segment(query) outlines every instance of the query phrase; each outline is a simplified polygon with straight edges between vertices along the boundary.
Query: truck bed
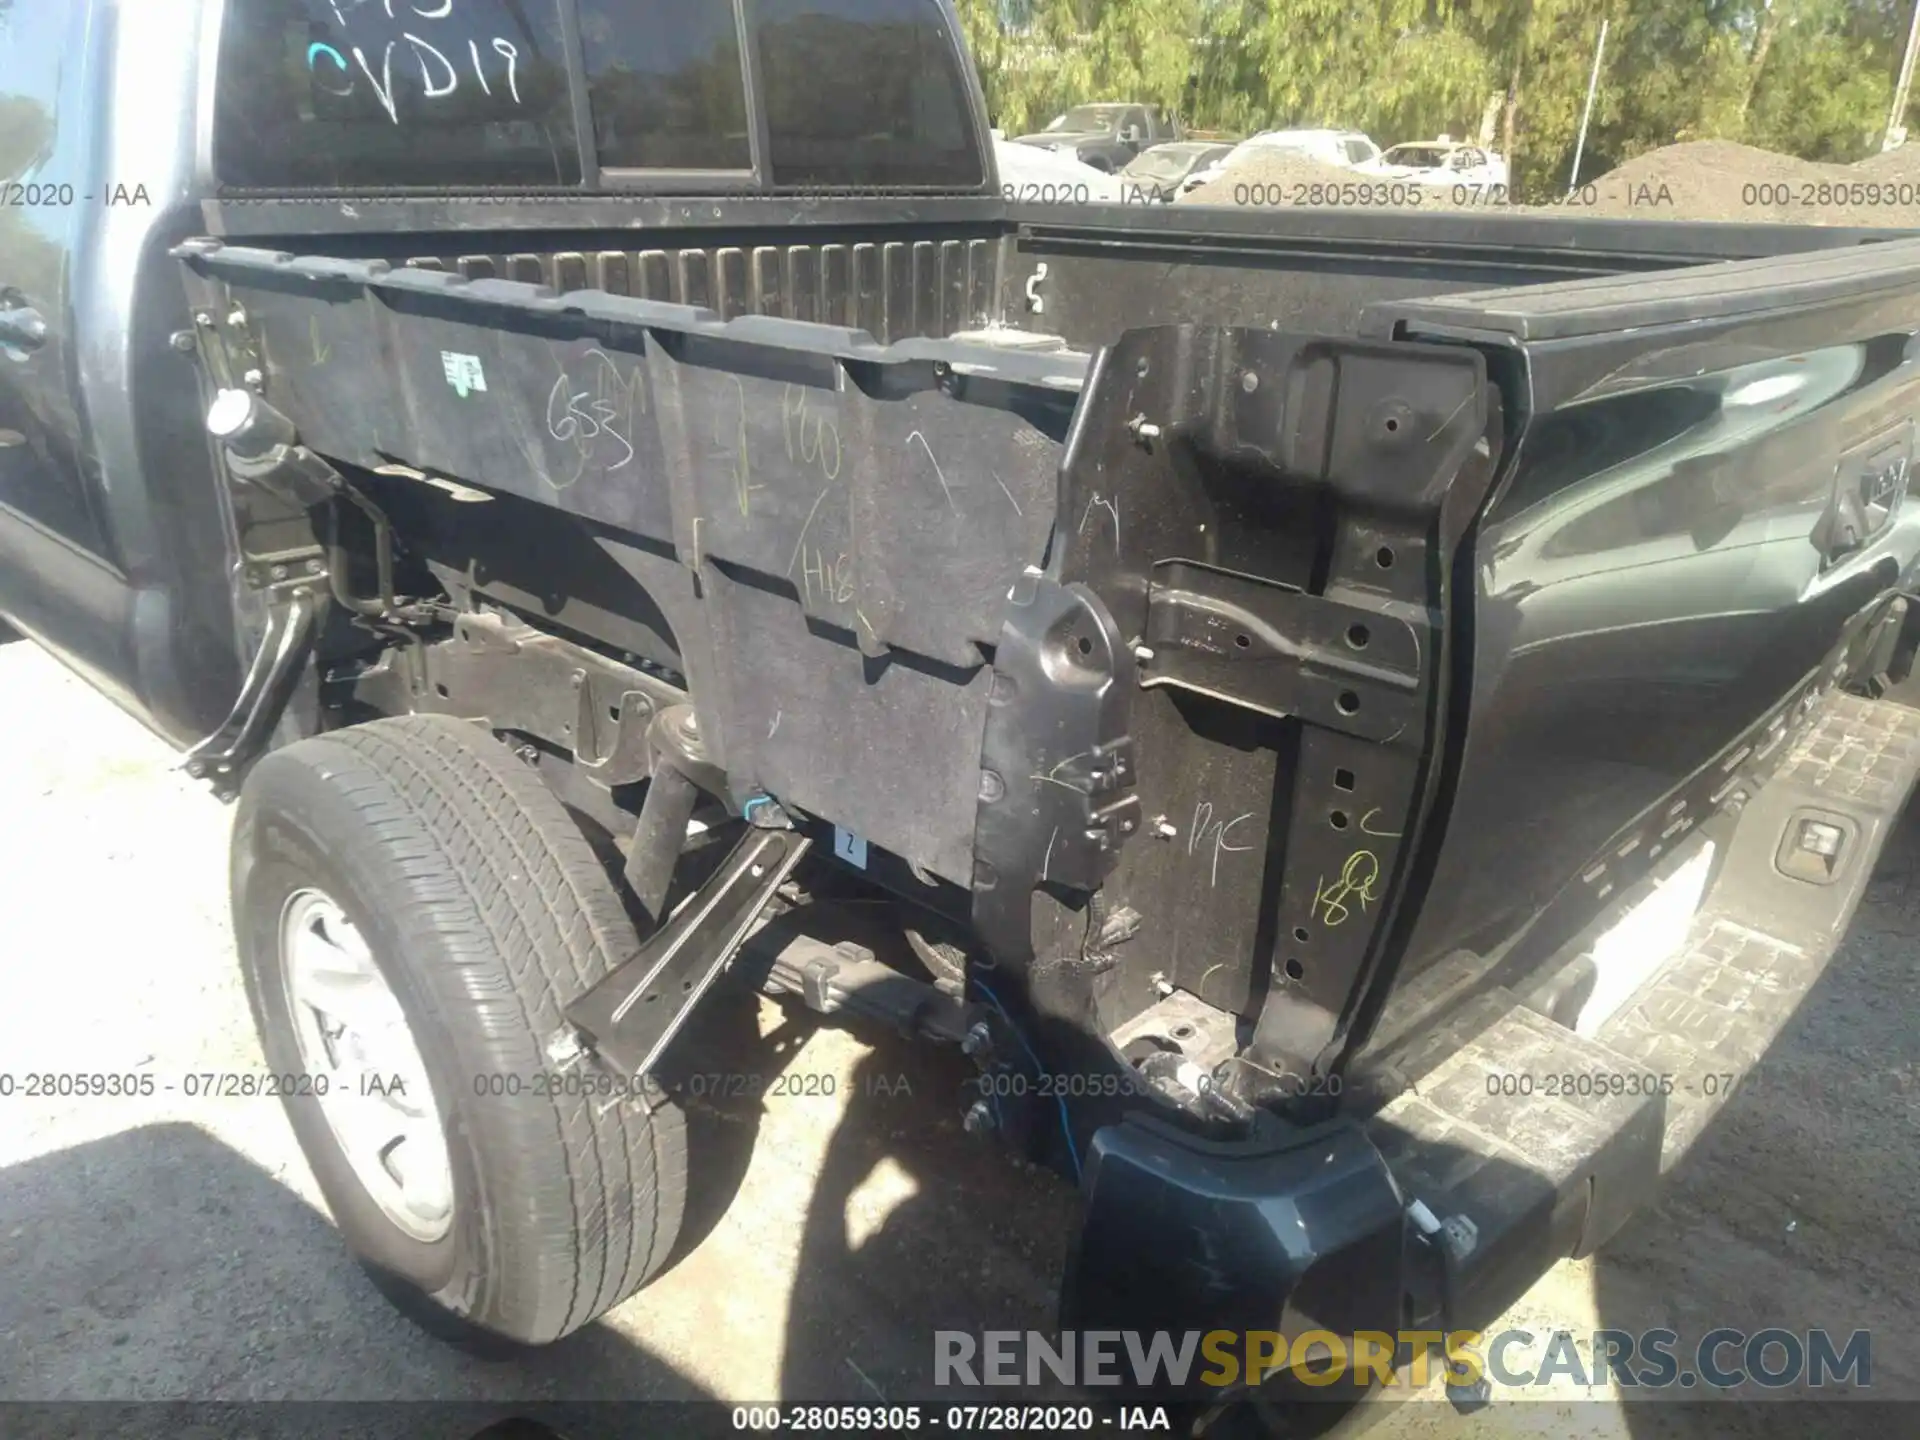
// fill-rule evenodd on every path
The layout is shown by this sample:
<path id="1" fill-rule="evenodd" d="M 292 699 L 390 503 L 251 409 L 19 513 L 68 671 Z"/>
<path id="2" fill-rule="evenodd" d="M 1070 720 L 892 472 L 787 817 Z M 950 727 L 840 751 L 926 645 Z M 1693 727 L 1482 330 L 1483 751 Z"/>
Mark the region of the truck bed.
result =
<path id="1" fill-rule="evenodd" d="M 1077 347 L 1106 345 L 1127 328 L 1163 323 L 1268 324 L 1351 334 L 1369 303 L 1858 247 L 1915 233 L 1889 229 L 1507 216 L 1295 209 L 1248 211 L 1196 206 L 1015 204 L 959 198 L 828 197 L 817 201 L 575 197 L 372 197 L 204 203 L 206 233 L 229 241 L 543 284 L 563 293 L 586 289 L 710 308 L 723 319 L 759 314 L 859 327 L 883 342 L 911 335 L 938 337 L 995 322 L 1059 335 Z M 1030 309 L 1028 286 L 1044 263 L 1041 312 Z"/>
<path id="2" fill-rule="evenodd" d="M 209 215 L 230 231 L 272 230 L 300 210 L 310 243 L 339 258 L 288 263 L 236 247 L 203 249 L 194 267 L 222 281 L 278 277 L 252 302 L 276 400 L 297 415 L 307 444 L 357 469 L 406 516 L 410 543 L 464 588 L 687 674 L 723 694 L 730 765 L 910 864 L 965 889 L 975 877 L 980 735 L 1008 587 L 1028 568 L 1103 531 L 1117 556 L 1127 516 L 1088 423 L 1091 353 L 1129 329 L 1180 350 L 1231 325 L 1235 345 L 1266 332 L 1297 367 L 1312 335 L 1331 345 L 1438 345 L 1491 406 L 1479 536 L 1457 576 L 1342 576 L 1359 603 L 1392 610 L 1411 655 L 1387 690 L 1428 706 L 1446 687 L 1424 629 L 1444 605 L 1463 626 L 1457 675 L 1473 697 L 1451 735 L 1466 768 L 1450 809 L 1473 819 L 1442 853 L 1406 970 L 1504 939 L 1821 664 L 1849 620 L 1912 556 L 1904 526 L 1880 536 L 1879 561 L 1824 572 L 1804 538 L 1833 489 L 1831 457 L 1905 413 L 1907 361 L 1883 352 L 1915 293 L 1915 243 L 1836 229 L 1436 216 L 1212 213 L 1192 207 L 1018 207 L 936 198 L 889 226 L 820 229 L 789 205 L 796 243 L 726 244 L 728 225 L 765 225 L 770 201 L 715 202 L 696 233 L 648 232 L 648 249 L 616 248 L 611 232 L 513 231 L 591 202 L 515 201 L 486 233 L 379 232 L 475 212 L 436 201 L 352 201 L 336 212 L 258 203 Z M 1290 782 L 1319 731 L 1275 728 L 1298 708 L 1285 699 L 1247 710 L 1216 738 L 1199 714 L 1170 715 L 1163 743 L 1184 748 L 1183 784 L 1143 796 L 1147 816 L 1235 829 L 1205 867 L 1211 890 L 1234 854 L 1260 855 L 1196 925 L 1175 899 L 1197 856 L 1126 846 L 1137 885 L 1170 890 L 1142 923 L 1166 977 L 1229 1013 L 1253 1013 L 1291 957 L 1309 1003 L 1349 1024 L 1360 953 L 1307 960 L 1275 953 L 1308 921 L 1315 888 L 1284 859 Z M 1185 552 L 1337 605 L 1326 553 L 1403 524 L 1383 496 L 1354 493 L 1329 516 L 1326 461 L 1242 435 L 1238 455 L 1194 454 L 1287 472 L 1263 514 L 1231 485 L 1202 478 L 1183 503 L 1224 521 Z M 1808 363 L 1824 367 L 1821 393 L 1791 413 L 1730 436 L 1706 415 L 1708 391 Z M 582 443 L 578 415 L 547 403 L 574 381 L 620 406 L 629 436 Z M 499 494 L 489 510 L 372 473 L 395 465 L 448 475 Z M 1584 612 L 1649 564 L 1662 576 L 1613 623 L 1593 628 Z M 1579 561 L 1524 567 L 1517 557 L 1566 547 L 1540 524 L 1600 526 Z M 1183 544 L 1159 533 L 1127 577 L 1089 571 L 1089 584 L 1134 590 Z M 445 355 L 475 356 L 494 381 L 485 399 L 455 394 L 439 368 Z M 1406 830 L 1416 810 L 1410 774 L 1377 815 L 1354 811 L 1364 830 Z M 1612 710 L 1607 735 L 1584 738 L 1566 687 Z M 691 221 L 692 202 L 633 201 L 631 220 Z M 1576 446 L 1610 436 L 1599 475 L 1580 476 Z M 1152 998 L 1145 974 L 1130 978 L 1122 1014 Z M 535 575 L 559 554 L 572 585 Z M 1711 614 L 1679 599 L 1706 583 Z M 1172 683 L 1188 707 L 1205 685 Z"/>
<path id="3" fill-rule="evenodd" d="M 515 700 L 485 677 L 516 625 L 564 637 L 607 658 L 582 668 L 549 741 L 601 768 L 632 750 L 624 733 L 647 695 L 685 693 L 731 808 L 772 800 L 862 879 L 946 916 L 976 945 L 994 1007 L 1031 1036 L 1056 1075 L 1132 1075 L 1131 1064 L 1170 1049 L 1237 1101 L 1309 1126 L 1343 1108 L 1421 1189 L 1479 1217 L 1490 1275 L 1598 1242 L 1680 1152 L 1727 1091 L 1669 1102 L 1642 1093 L 1543 1151 L 1544 1110 L 1473 1088 L 1493 1051 L 1579 1069 L 1750 1061 L 1824 965 L 1920 760 L 1899 707 L 1846 697 L 1911 654 L 1900 594 L 1920 554 L 1920 527 L 1904 501 L 1920 384 L 1920 239 L 1710 225 L 971 213 L 957 201 L 863 238 L 795 229 L 793 243 L 730 247 L 723 234 L 648 235 L 648 250 L 502 233 L 383 243 L 313 235 L 311 253 L 193 240 L 178 249 L 209 343 L 211 379 L 258 392 L 338 469 L 426 568 L 459 619 L 408 681 L 393 667 L 331 677 L 375 707 L 443 710 L 499 723 Z M 1136 1227 L 1183 1143 L 1129 1123 L 1137 1092 L 1090 1086 L 1009 1123 L 1092 1192 L 1084 1246 L 1143 1254 Z M 1699 929 L 1670 966 L 1620 980 L 1593 931 L 1668 882 L 1681 862 L 1714 865 Z M 1339 1275 L 1373 1275 L 1400 1211 L 1349 1215 Z M 1394 1195 L 1373 1149 L 1343 1140 L 1324 1162 L 1374 1198 Z M 1068 1288 L 1079 1315 L 1127 1308 L 1090 1270 Z M 1253 1267 L 1249 1317 L 1301 1276 Z M 1234 1242 L 1260 1247 L 1264 1159 Z"/>

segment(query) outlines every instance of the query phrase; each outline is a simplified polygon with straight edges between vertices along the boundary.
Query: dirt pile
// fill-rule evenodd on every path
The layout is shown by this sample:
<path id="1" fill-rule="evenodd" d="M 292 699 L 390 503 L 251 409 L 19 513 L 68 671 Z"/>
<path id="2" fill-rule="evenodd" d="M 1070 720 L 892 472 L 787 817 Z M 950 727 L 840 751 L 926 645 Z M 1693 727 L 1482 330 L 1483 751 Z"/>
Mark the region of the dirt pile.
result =
<path id="1" fill-rule="evenodd" d="M 1920 183 L 1920 137 L 1913 142 L 1884 153 L 1876 154 L 1847 168 L 1857 173 L 1863 178 L 1900 183 Z"/>
<path id="2" fill-rule="evenodd" d="M 1841 225 L 1904 225 L 1920 223 L 1920 186 L 1893 183 L 1856 165 L 1838 165 L 1807 161 L 1728 141 L 1710 140 L 1675 144 L 1642 155 L 1585 184 L 1562 208 L 1611 217 L 1733 222 Z M 1903 193 L 1907 204 L 1879 203 L 1896 200 Z"/>
<path id="3" fill-rule="evenodd" d="M 1920 228 L 1920 142 L 1849 165 L 1810 162 L 1726 140 L 1681 142 L 1642 155 L 1584 183 L 1576 194 L 1552 205 L 1506 205 L 1482 189 L 1428 187 L 1414 200 L 1408 183 L 1341 169 L 1284 151 L 1252 156 L 1219 180 L 1181 198 L 1181 202 L 1263 208 L 1321 208 L 1457 210 L 1599 218 Z"/>

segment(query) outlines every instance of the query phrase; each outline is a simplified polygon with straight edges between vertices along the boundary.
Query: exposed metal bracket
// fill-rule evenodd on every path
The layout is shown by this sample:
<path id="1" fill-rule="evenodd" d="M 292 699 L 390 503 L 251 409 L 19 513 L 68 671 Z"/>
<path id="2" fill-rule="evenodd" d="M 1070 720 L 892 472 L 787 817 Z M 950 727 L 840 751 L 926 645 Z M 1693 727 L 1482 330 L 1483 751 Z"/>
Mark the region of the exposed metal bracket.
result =
<path id="1" fill-rule="evenodd" d="M 1431 803 L 1448 704 L 1443 642 L 1458 543 L 1491 484 L 1502 431 L 1484 357 L 1464 347 L 1378 343 L 1246 328 L 1173 326 L 1132 330 L 1102 353 L 1083 395 L 1062 473 L 1061 530 L 1050 573 L 1094 593 L 1128 640 L 1139 688 L 1127 728 L 1140 748 L 1139 800 L 1157 836 L 1179 835 L 1180 845 L 1135 846 L 1119 856 L 1103 895 L 1146 916 L 1137 948 L 1176 955 L 1170 980 L 1213 1005 L 1245 1013 L 1241 973 L 1220 958 L 1247 933 L 1263 937 L 1244 962 L 1260 1008 L 1245 1054 L 1252 1084 L 1234 1087 L 1238 1099 L 1304 1112 L 1302 1079 L 1330 1063 L 1388 961 L 1386 946 L 1411 850 Z M 1157 999 L 1143 966 L 1119 966 L 1120 1013 L 1136 1014 Z M 1196 874 L 1208 909 L 1235 917 L 1210 935 L 1192 900 Z M 1183 864 L 1202 846 L 1204 869 Z"/>
<path id="2" fill-rule="evenodd" d="M 1385 741 L 1418 726 L 1422 686 L 1423 637 L 1413 624 L 1382 609 L 1307 594 L 1291 585 L 1184 560 L 1168 560 L 1153 566 L 1148 606 L 1141 685 L 1175 685 L 1282 718 L 1293 716 L 1368 740 Z"/>
<path id="3" fill-rule="evenodd" d="M 267 593 L 303 590 L 326 582 L 328 573 L 323 550 L 316 544 L 262 553 L 247 552 L 243 557 L 241 573 L 248 588 Z"/>
<path id="4" fill-rule="evenodd" d="M 744 943 L 733 967 L 733 976 L 772 996 L 793 995 L 815 1013 L 828 1017 L 853 1016 L 877 1020 L 906 1035 L 959 1044 L 985 1008 L 954 999 L 877 958 L 872 951 L 848 939 L 832 944 L 807 933 L 793 911 L 769 920 Z"/>
<path id="5" fill-rule="evenodd" d="M 278 592 L 270 605 L 267 629 L 230 714 L 219 728 L 187 753 L 181 766 L 195 779 L 210 779 L 223 799 L 233 796 L 247 768 L 265 752 L 273 729 L 309 661 L 326 602 L 318 586 L 310 581 Z"/>
<path id="6" fill-rule="evenodd" d="M 648 1073 L 699 1000 L 757 924 L 764 909 L 810 847 L 811 840 L 797 831 L 749 829 L 720 870 L 643 945 L 639 953 L 566 1008 L 565 1015 L 603 1060 L 622 1075 L 636 1077 Z"/>
<path id="7" fill-rule="evenodd" d="M 655 715 L 687 698 L 674 686 L 566 640 L 505 617 L 470 612 L 454 617 L 452 638 L 412 647 L 397 661 L 391 658 L 353 679 L 355 696 L 390 713 L 443 713 L 487 722 L 496 729 L 521 731 L 573 752 L 582 773 L 604 788 L 639 782 L 652 772 L 648 730 Z"/>

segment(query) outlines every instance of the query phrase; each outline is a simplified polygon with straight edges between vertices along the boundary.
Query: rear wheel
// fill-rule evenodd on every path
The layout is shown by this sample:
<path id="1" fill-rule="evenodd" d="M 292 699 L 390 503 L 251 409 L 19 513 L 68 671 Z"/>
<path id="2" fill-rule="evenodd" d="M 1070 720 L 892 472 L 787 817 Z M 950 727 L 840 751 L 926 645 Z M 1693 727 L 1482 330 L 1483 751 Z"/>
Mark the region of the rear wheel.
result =
<path id="1" fill-rule="evenodd" d="M 446 1338 L 546 1343 L 577 1329 L 627 1297 L 663 1266 L 679 1232 L 686 1190 L 684 1117 L 653 1085 L 638 1093 L 587 1067 L 561 1017 L 564 1006 L 635 952 L 639 942 L 611 881 L 584 838 L 540 778 L 479 727 L 440 716 L 390 718 L 301 741 L 261 759 L 243 786 L 233 841 L 232 890 L 236 937 L 261 1043 L 272 1072 L 298 1078 L 284 1104 L 341 1234 L 388 1296 Z"/>

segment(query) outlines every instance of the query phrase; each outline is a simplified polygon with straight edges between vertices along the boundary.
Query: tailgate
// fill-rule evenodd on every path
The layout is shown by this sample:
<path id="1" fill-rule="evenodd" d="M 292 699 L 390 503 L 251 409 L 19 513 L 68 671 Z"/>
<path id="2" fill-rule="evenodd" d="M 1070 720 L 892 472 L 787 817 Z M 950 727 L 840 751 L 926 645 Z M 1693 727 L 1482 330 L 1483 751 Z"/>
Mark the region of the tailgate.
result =
<path id="1" fill-rule="evenodd" d="M 1920 385 L 1920 245 L 1904 242 L 1786 260 L 1722 265 L 1625 284 L 1596 281 L 1377 308 L 1374 333 L 1475 346 L 1513 399 L 1508 453 L 1459 578 L 1460 706 L 1446 736 L 1446 796 L 1427 837 L 1398 967 L 1356 1006 L 1351 1088 L 1399 1182 L 1439 1211 L 1472 1221 L 1466 1300 L 1476 1317 L 1495 1315 L 1559 1256 L 1590 1253 L 1648 1198 L 1764 1054 L 1832 960 L 1920 767 L 1920 711 L 1848 693 L 1897 665 L 1919 532 L 1906 495 Z"/>
<path id="2" fill-rule="evenodd" d="M 1450 793 L 1443 827 L 1428 835 L 1429 878 L 1399 966 L 1402 983 L 1457 952 L 1492 955 L 1541 916 L 1529 949 L 1544 956 L 1654 869 L 1688 834 L 1752 783 L 1817 716 L 1799 701 L 1889 657 L 1857 642 L 1911 572 L 1920 536 L 1906 493 L 1920 393 L 1920 242 L 1902 241 L 1772 260 L 1719 264 L 1663 275 L 1482 292 L 1379 307 L 1367 317 L 1374 334 L 1468 344 L 1486 354 L 1510 399 L 1508 455 L 1460 576 L 1464 705 L 1447 738 Z"/>

